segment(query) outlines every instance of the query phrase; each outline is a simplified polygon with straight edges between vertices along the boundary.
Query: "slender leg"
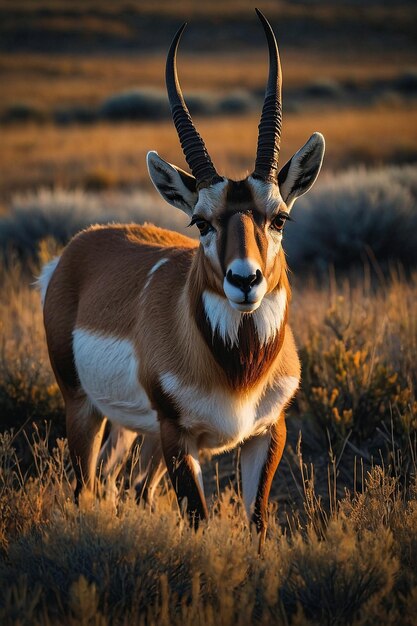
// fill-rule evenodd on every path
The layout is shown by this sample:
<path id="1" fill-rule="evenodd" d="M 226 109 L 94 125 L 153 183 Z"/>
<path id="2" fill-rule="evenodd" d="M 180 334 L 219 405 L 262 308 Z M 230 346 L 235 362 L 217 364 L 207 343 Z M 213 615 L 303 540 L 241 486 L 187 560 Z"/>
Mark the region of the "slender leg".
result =
<path id="1" fill-rule="evenodd" d="M 76 476 L 76 481 L 75 496 L 76 502 L 83 486 L 93 491 L 95 487 L 95 481 L 97 466 L 98 455 L 102 441 L 106 421 L 103 415 L 96 410 L 89 402 L 85 396 L 72 399 L 66 398 L 66 425 L 69 448 L 72 462 Z"/>
<path id="2" fill-rule="evenodd" d="M 198 527 L 200 520 L 207 519 L 208 513 L 204 492 L 200 464 L 198 458 L 198 450 L 196 444 L 186 436 L 183 430 L 178 425 L 175 420 L 163 418 L 161 422 L 161 436 L 162 448 L 169 475 L 181 510 L 186 499 L 186 508 L 190 523 L 194 528 Z"/>
<path id="3" fill-rule="evenodd" d="M 141 500 L 151 504 L 153 499 L 154 493 L 157 486 L 166 471 L 166 466 L 163 457 L 160 437 L 155 437 L 148 435 L 144 436 L 140 451 L 139 464 L 139 472 L 135 480 L 136 498 L 138 502 Z"/>
<path id="4" fill-rule="evenodd" d="M 251 439 L 242 446 L 241 459 L 242 491 L 246 510 L 249 518 L 256 526 L 259 536 L 259 551 L 260 553 L 266 536 L 268 503 L 272 481 L 282 456 L 286 439 L 286 430 L 284 414 L 281 414 L 279 419 L 266 434 Z"/>
<path id="5" fill-rule="evenodd" d="M 102 477 L 106 478 L 112 475 L 116 478 L 120 470 L 126 461 L 128 455 L 133 443 L 137 437 L 137 433 L 121 426 L 117 424 L 112 424 L 109 435 L 100 452 L 99 459 L 99 465 L 101 468 Z"/>
<path id="6" fill-rule="evenodd" d="M 152 502 L 155 490 L 159 482 L 166 471 L 165 463 L 163 459 L 160 438 L 148 435 L 143 437 L 139 459 L 139 470 L 134 482 L 137 501 L 143 500 L 148 503 Z M 108 437 L 100 452 L 99 463 L 103 477 L 107 480 L 116 479 L 125 462 L 138 433 L 113 423 Z"/>

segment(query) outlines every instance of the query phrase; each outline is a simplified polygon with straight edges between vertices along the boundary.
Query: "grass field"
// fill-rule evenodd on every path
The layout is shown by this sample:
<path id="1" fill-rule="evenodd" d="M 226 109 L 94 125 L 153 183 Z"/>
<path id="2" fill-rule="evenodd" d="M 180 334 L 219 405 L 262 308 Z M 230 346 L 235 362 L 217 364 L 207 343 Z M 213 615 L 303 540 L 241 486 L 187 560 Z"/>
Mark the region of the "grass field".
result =
<path id="1" fill-rule="evenodd" d="M 112 56 L 73 56 L 66 54 L 51 56 L 22 53 L 11 54 L 0 53 L 0 81 L 4 88 L 1 104 L 0 113 L 17 102 L 35 103 L 45 114 L 53 107 L 75 104 L 95 105 L 113 93 L 139 86 L 150 86 L 164 88 L 165 54 L 150 53 Z M 211 54 L 201 52 L 197 54 L 183 53 L 180 58 L 181 80 L 185 90 L 206 90 L 231 91 L 235 89 L 263 90 L 268 69 L 266 51 L 244 52 L 238 55 L 231 52 Z M 388 56 L 378 63 L 373 58 L 356 63 L 351 60 L 335 59 L 315 52 L 307 58 L 299 51 L 283 49 L 282 54 L 282 63 L 285 69 L 285 88 L 289 89 L 311 83 L 324 78 L 342 82 L 349 81 L 359 86 L 376 79 L 390 79 L 415 64 L 413 58 L 397 59 Z"/>
<path id="2" fill-rule="evenodd" d="M 61 128 L 52 125 L 11 126 L 2 129 L 2 151 L 0 157 L 0 186 L 4 203 L 13 192 L 32 189 L 42 185 L 99 189 L 117 187 L 150 186 L 145 159 L 148 150 L 154 149 L 166 159 L 186 168 L 171 121 L 160 121 L 134 124 L 122 123 L 117 125 L 99 124 L 93 126 Z M 412 160 L 416 153 L 417 137 L 417 108 L 382 109 L 377 110 L 321 112 L 307 115 L 288 114 L 285 119 L 282 155 L 282 165 L 306 141 L 313 131 L 318 130 L 325 135 L 327 147 L 324 174 L 327 170 L 348 165 L 375 164 Z M 254 166 L 257 133 L 258 113 L 245 117 L 200 119 L 198 125 L 217 168 L 225 174 L 234 177 L 242 176 Z M 385 133 L 387 127 L 391 132 Z"/>

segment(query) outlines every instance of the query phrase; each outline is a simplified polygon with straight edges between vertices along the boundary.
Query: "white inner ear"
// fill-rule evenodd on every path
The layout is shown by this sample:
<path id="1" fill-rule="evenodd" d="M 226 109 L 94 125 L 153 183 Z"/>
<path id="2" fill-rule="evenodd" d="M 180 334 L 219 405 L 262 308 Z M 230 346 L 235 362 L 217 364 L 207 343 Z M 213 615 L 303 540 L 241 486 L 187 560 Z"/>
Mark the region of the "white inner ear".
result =
<path id="1" fill-rule="evenodd" d="M 198 198 L 198 192 L 190 190 L 184 183 L 177 168 L 164 160 L 154 151 L 150 151 L 147 155 L 147 166 L 150 177 L 155 187 L 162 197 L 170 204 L 182 210 L 189 216 L 191 216 Z"/>
<path id="2" fill-rule="evenodd" d="M 297 198 L 301 196 L 311 189 L 317 178 L 322 165 L 325 149 L 325 140 L 321 133 L 315 132 L 309 139 L 303 147 L 297 151 L 278 176 L 279 186 L 281 195 L 289 210 Z M 280 181 L 284 171 L 288 166 L 288 171 L 284 180 Z"/>

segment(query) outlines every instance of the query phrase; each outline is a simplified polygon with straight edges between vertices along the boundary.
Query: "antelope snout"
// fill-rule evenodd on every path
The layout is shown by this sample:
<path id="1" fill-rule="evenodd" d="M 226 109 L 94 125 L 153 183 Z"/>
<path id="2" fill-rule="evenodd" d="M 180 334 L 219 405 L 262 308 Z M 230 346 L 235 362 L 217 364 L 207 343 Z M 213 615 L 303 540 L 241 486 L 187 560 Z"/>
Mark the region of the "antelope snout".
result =
<path id="1" fill-rule="evenodd" d="M 242 276 L 238 274 L 233 274 L 230 268 L 226 276 L 227 280 L 233 285 L 241 289 L 245 293 L 249 293 L 252 287 L 258 284 L 262 281 L 262 272 L 258 269 L 255 274 L 251 274 L 247 276 Z"/>
<path id="2" fill-rule="evenodd" d="M 223 284 L 225 294 L 233 308 L 243 312 L 251 312 L 257 309 L 261 302 L 266 292 L 267 285 L 261 269 L 257 263 L 249 259 L 236 259 L 229 264 L 226 272 Z"/>

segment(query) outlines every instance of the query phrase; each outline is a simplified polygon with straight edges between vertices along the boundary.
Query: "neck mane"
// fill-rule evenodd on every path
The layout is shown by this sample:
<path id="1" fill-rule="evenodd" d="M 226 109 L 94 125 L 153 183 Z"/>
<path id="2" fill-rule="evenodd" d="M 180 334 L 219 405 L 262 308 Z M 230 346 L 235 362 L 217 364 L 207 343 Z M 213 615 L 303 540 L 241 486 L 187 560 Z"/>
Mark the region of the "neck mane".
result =
<path id="1" fill-rule="evenodd" d="M 267 371 L 280 352 L 284 340 L 289 301 L 291 296 L 284 253 L 281 251 L 280 261 L 282 269 L 279 281 L 274 291 L 266 295 L 258 309 L 252 313 L 242 313 L 232 308 L 224 295 L 206 285 L 210 284 L 205 277 L 205 268 L 199 254 L 197 254 L 192 272 L 192 280 L 189 284 L 189 292 L 196 325 L 212 355 L 224 373 L 227 384 L 235 390 L 249 389 L 255 385 Z"/>

